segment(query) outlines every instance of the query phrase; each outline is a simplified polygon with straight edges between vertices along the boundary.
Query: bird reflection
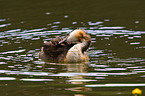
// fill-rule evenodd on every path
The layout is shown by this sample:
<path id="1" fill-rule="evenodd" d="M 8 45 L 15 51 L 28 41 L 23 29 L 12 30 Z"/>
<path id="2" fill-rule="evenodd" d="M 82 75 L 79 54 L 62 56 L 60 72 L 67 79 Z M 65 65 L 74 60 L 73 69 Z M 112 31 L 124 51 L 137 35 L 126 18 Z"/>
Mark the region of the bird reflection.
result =
<path id="1" fill-rule="evenodd" d="M 87 91 L 91 91 L 93 89 L 85 87 L 84 85 L 85 85 L 91 80 L 86 79 L 86 78 L 85 74 L 89 72 L 87 71 L 88 69 L 87 62 L 82 62 L 84 63 L 65 63 L 67 64 L 63 63 L 53 63 L 47 64 L 49 63 L 44 64 L 43 69 L 43 71 L 47 71 L 45 70 L 48 69 L 53 68 L 58 70 L 54 70 L 50 72 L 54 73 L 50 76 L 54 76 L 54 78 L 55 79 L 56 79 L 55 77 L 57 76 L 58 76 L 62 79 L 64 80 L 59 80 L 62 82 L 61 83 L 62 85 L 62 83 L 67 85 L 68 86 L 64 88 L 64 87 L 59 88 L 62 90 L 67 90 L 75 92 L 76 92 L 78 93 L 73 95 L 76 96 L 86 96 L 83 93 Z M 55 82 L 56 83 L 60 83 L 60 82 Z M 74 85 L 77 87 L 72 86 Z M 66 75 L 67 77 L 67 78 L 65 77 Z M 65 73 L 64 71 L 65 68 Z M 51 70 L 47 70 L 49 71 Z M 63 69 L 63 73 L 62 71 Z"/>
<path id="2" fill-rule="evenodd" d="M 87 64 L 83 63 L 79 63 L 75 64 L 66 64 L 67 70 L 68 75 L 70 73 L 75 73 L 75 75 L 70 77 L 68 81 L 70 84 L 74 84 L 83 85 L 87 83 L 85 82 L 84 81 L 86 80 L 84 74 L 88 72 L 87 69 L 88 68 Z M 72 88 L 68 88 L 67 90 L 69 90 L 83 93 L 83 92 L 87 91 L 91 91 L 91 88 L 83 87 L 76 87 Z M 73 96 L 86 96 L 83 94 L 76 94 Z"/>

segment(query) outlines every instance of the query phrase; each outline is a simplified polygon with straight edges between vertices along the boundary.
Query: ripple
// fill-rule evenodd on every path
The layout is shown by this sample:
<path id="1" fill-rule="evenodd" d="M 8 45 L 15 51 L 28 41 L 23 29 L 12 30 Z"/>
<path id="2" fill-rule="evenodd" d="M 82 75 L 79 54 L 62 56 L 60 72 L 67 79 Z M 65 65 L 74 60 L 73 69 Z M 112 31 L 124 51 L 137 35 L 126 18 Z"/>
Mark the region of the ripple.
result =
<path id="1" fill-rule="evenodd" d="M 134 43 L 130 43 L 130 45 L 139 45 L 141 43 L 139 42 L 132 42 Z"/>
<path id="2" fill-rule="evenodd" d="M 6 31 L 5 32 L 9 33 L 18 32 L 22 30 L 20 29 L 15 29 Z"/>
<path id="3" fill-rule="evenodd" d="M 5 51 L 0 52 L 0 62 L 1 68 L 0 73 L 5 76 L 17 76 L 18 79 L 13 77 L 12 78 L 1 78 L 4 80 L 19 80 L 21 77 L 20 81 L 28 81 L 32 82 L 39 81 L 53 81 L 62 82 L 63 79 L 65 83 L 72 82 L 82 82 L 86 83 L 91 84 L 98 87 L 97 82 L 104 82 L 106 83 L 111 82 L 113 83 L 117 81 L 120 82 L 124 82 L 128 83 L 128 81 L 135 82 L 134 78 L 138 77 L 137 79 L 143 83 L 145 70 L 144 64 L 145 66 L 145 59 L 141 57 L 135 57 L 137 56 L 126 58 L 121 58 L 117 52 L 121 51 L 120 54 L 127 50 L 127 52 L 132 52 L 131 48 L 138 48 L 139 51 L 145 49 L 143 41 L 144 39 L 144 31 L 138 31 L 124 30 L 125 27 L 107 27 L 101 26 L 104 22 L 87 22 L 90 26 L 87 28 L 85 27 L 87 33 L 91 35 L 92 39 L 92 44 L 87 53 L 89 54 L 90 62 L 86 63 L 85 68 L 80 66 L 71 67 L 67 64 L 55 63 L 45 62 L 39 59 L 38 55 L 41 46 L 39 46 L 44 40 L 48 41 L 57 35 L 64 37 L 73 30 L 69 28 L 62 28 L 62 30 L 47 30 L 47 28 L 39 28 L 28 30 L 23 30 L 19 28 L 5 31 L 0 33 L 0 40 L 1 46 Z M 58 27 L 61 22 L 60 21 L 52 22 L 52 24 L 47 24 L 51 27 Z M 14 45 L 15 49 L 5 49 L 5 45 Z M 100 84 L 99 86 L 105 87 L 112 86 L 125 86 L 123 85 L 108 85 Z M 122 45 L 117 45 L 122 43 L 123 41 L 125 45 L 126 43 L 125 48 L 121 49 Z M 33 48 L 24 48 L 31 45 Z M 76 24 L 80 22 L 74 22 L 71 24 Z M 79 76 L 82 78 L 75 78 Z M 23 41 L 25 45 L 23 47 Z M 128 47 L 130 49 L 124 49 Z M 46 79 L 48 78 L 54 78 L 52 79 Z M 132 84 L 127 86 L 133 86 Z"/>
<path id="4" fill-rule="evenodd" d="M 8 64 L 5 62 L 0 62 L 0 64 Z"/>
<path id="5" fill-rule="evenodd" d="M 98 25 L 104 23 L 102 22 L 98 22 L 92 23 L 94 22 L 88 22 L 89 25 Z"/>
<path id="6" fill-rule="evenodd" d="M 12 77 L 0 77 L 0 80 L 16 80 L 16 78 Z"/>
<path id="7" fill-rule="evenodd" d="M 77 24 L 77 22 L 72 22 L 72 24 Z"/>
<path id="8" fill-rule="evenodd" d="M 66 82 L 89 82 L 96 81 L 98 80 L 94 80 L 84 79 L 75 79 L 71 80 L 67 80 Z"/>
<path id="9" fill-rule="evenodd" d="M 56 21 L 58 22 L 53 22 L 53 24 L 60 24 L 62 22 Z"/>
<path id="10" fill-rule="evenodd" d="M 136 87 L 143 86 L 144 88 L 145 84 L 145 83 L 142 83 L 138 84 L 99 84 L 89 85 L 85 85 L 85 87 Z"/>
<path id="11" fill-rule="evenodd" d="M 100 65 L 102 64 L 97 65 L 95 64 L 91 64 L 90 66 L 98 68 L 101 67 L 101 68 L 104 67 L 102 68 L 108 67 L 110 66 L 104 65 Z"/>
<path id="12" fill-rule="evenodd" d="M 22 31 L 24 32 L 35 32 L 39 31 L 46 30 L 46 28 L 39 28 L 41 29 L 37 29 L 27 30 Z M 34 33 L 28 33 L 31 34 L 36 34 Z"/>
<path id="13" fill-rule="evenodd" d="M 84 76 L 104 76 L 115 75 L 113 76 L 119 75 L 117 76 L 121 75 L 119 76 L 123 75 L 121 76 L 126 75 L 137 74 L 135 73 L 131 73 L 133 72 L 128 73 L 130 72 L 124 73 L 112 73 L 100 72 L 101 73 L 97 72 L 99 73 L 64 73 L 52 74 L 48 76 L 63 76 L 72 77 L 81 75 Z"/>
<path id="14" fill-rule="evenodd" d="M 68 18 L 68 15 L 65 15 L 64 18 Z"/>
<path id="15" fill-rule="evenodd" d="M 107 71 L 111 71 L 118 70 L 116 71 L 126 70 L 126 68 L 106 68 Z"/>
<path id="16" fill-rule="evenodd" d="M 19 49 L 21 50 L 9 51 L 5 52 L 1 52 L 1 54 L 9 54 L 16 53 L 20 53 L 25 51 L 25 49 Z"/>
<path id="17" fill-rule="evenodd" d="M 44 13 L 47 15 L 48 15 L 52 14 L 49 12 Z"/>
<path id="18" fill-rule="evenodd" d="M 100 27 L 102 28 L 98 28 L 101 29 L 124 29 L 126 27 Z"/>
<path id="19" fill-rule="evenodd" d="M 5 27 L 11 25 L 11 23 L 7 23 L 9 24 L 4 24 L 0 25 L 0 27 Z"/>
<path id="20" fill-rule="evenodd" d="M 0 19 L 0 22 L 5 21 L 7 20 L 5 19 Z"/>
<path id="21" fill-rule="evenodd" d="M 19 79 L 22 81 L 55 81 L 52 79 L 30 79 L 26 78 L 28 79 Z"/>
<path id="22" fill-rule="evenodd" d="M 8 75 L 12 74 L 16 74 L 19 75 L 17 74 L 22 75 L 26 75 L 31 76 L 29 75 L 34 76 L 47 76 L 53 73 L 43 72 L 30 72 L 26 71 L 28 72 L 16 71 L 4 70 L 0 70 L 0 73 L 10 74 Z"/>

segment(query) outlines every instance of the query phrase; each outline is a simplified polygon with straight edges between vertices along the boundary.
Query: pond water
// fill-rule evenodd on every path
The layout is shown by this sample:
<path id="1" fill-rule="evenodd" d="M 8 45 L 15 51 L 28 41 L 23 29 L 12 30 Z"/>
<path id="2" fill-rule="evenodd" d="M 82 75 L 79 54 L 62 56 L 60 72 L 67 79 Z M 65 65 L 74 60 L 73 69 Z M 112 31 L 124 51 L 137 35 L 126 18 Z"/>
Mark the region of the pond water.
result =
<path id="1" fill-rule="evenodd" d="M 100 1 L 98 0 L 89 2 L 80 0 L 81 1 L 76 2 L 72 0 L 67 0 L 61 1 L 55 0 L 51 1 L 45 0 L 43 2 L 38 0 L 34 1 L 34 0 L 29 1 L 21 0 L 17 1 L 13 0 L 13 2 L 9 0 L 0 0 L 0 8 L 3 10 L 0 10 L 0 81 L 1 95 L 4 96 L 133 96 L 131 92 L 133 89 L 138 88 L 142 90 L 143 92 L 142 96 L 144 96 L 145 86 L 145 21 L 144 23 L 145 15 L 145 10 L 143 2 L 135 1 L 124 1 L 120 0 L 116 1 L 111 0 L 106 2 L 105 0 Z M 37 57 L 40 51 L 41 45 L 44 41 L 48 41 L 57 36 L 63 37 L 68 34 L 72 31 L 77 28 L 84 29 L 87 33 L 91 35 L 92 39 L 92 43 L 90 47 L 87 52 L 90 58 L 89 62 L 85 63 L 78 63 L 70 64 L 49 62 L 45 62 Z"/>

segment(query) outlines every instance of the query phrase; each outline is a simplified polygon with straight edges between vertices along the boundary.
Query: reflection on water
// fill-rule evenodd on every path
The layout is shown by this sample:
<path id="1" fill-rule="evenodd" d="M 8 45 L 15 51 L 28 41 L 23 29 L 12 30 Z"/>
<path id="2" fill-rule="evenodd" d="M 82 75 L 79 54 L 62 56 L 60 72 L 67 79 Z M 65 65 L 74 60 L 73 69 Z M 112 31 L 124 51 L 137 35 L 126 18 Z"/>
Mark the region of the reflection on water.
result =
<path id="1" fill-rule="evenodd" d="M 66 93 L 70 94 L 74 94 L 74 96 L 86 96 L 89 94 L 94 95 L 96 94 L 104 96 L 109 95 L 121 94 L 125 96 L 128 96 L 133 88 L 139 87 L 144 91 L 145 82 L 144 84 L 145 76 L 145 55 L 144 47 L 145 49 L 144 37 L 145 31 L 135 31 L 125 30 L 124 27 L 103 27 L 99 26 L 99 28 L 95 30 L 92 26 L 89 29 L 85 28 L 88 34 L 90 34 L 92 38 L 92 44 L 88 51 L 88 54 L 90 58 L 90 61 L 86 63 L 72 64 L 65 64 L 45 62 L 38 58 L 38 54 L 40 50 L 41 44 L 45 41 L 49 41 L 53 37 L 57 35 L 64 36 L 69 33 L 72 29 L 52 30 L 48 30 L 44 28 L 29 30 L 24 30 L 18 29 L 8 30 L 0 33 L 0 48 L 1 46 L 0 55 L 0 67 L 1 65 L 0 74 L 0 81 L 2 81 L 0 85 L 2 87 L 5 89 L 7 88 L 11 89 L 12 82 L 16 84 L 14 90 L 20 87 L 20 94 L 22 90 L 27 90 L 29 94 L 33 94 L 28 89 L 33 88 L 36 92 L 38 87 L 44 92 L 53 90 L 50 96 L 56 93 L 57 94 L 61 93 L 62 94 Z M 97 22 L 93 23 L 91 22 L 87 22 L 91 25 L 95 25 L 102 24 L 102 22 Z M 16 93 L 10 91 L 6 91 L 15 95 Z M 125 88 L 120 91 L 120 87 Z M 106 93 L 102 92 L 107 89 Z M 54 22 L 57 24 L 60 22 Z M 108 91 L 116 89 L 114 91 Z"/>
<path id="2" fill-rule="evenodd" d="M 84 4 L 85 0 L 83 0 L 83 4 L 78 1 L 75 3 L 74 1 L 63 3 L 59 1 L 57 3 L 50 0 L 44 0 L 44 2 L 39 2 L 36 0 L 34 5 L 34 2 L 25 2 L 22 0 L 14 2 L 10 1 L 6 5 L 9 7 L 0 9 L 1 16 L 0 17 L 0 80 L 1 94 L 4 96 L 49 96 L 132 96 L 131 91 L 136 88 L 140 88 L 144 93 L 145 89 L 145 31 L 138 31 L 137 29 L 143 30 L 144 26 L 144 7 L 144 3 L 137 2 L 136 9 L 133 10 L 135 2 L 127 2 L 134 4 L 131 6 L 127 5 L 127 3 L 123 1 L 110 3 L 105 3 L 101 0 L 101 4 L 97 1 L 90 1 Z M 90 61 L 86 63 L 66 64 L 57 63 L 49 62 L 45 62 L 37 57 L 39 52 L 40 52 L 41 44 L 46 41 L 48 41 L 52 38 L 58 35 L 63 37 L 73 30 L 78 28 L 85 29 L 86 32 L 91 35 L 92 39 L 92 44 L 88 50 Z M 3 0 L 0 7 L 4 7 L 4 0 Z M 111 6 L 117 6 L 116 8 L 112 8 Z M 115 16 L 118 16 L 119 19 L 116 19 Z M 129 11 L 128 15 L 126 10 L 130 10 Z M 49 11 L 46 6 L 49 6 Z M 96 8 L 92 8 L 93 5 Z M 109 4 L 109 8 L 107 4 Z M 79 8 L 77 7 L 82 6 Z"/>

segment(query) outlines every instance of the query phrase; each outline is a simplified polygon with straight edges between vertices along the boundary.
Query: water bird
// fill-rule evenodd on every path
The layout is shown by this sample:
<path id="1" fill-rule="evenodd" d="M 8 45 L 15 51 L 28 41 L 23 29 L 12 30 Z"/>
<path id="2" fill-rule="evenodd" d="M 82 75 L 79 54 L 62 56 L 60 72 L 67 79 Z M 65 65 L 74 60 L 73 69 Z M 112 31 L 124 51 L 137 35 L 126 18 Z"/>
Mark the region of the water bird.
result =
<path id="1" fill-rule="evenodd" d="M 58 35 L 56 38 L 51 39 L 51 41 L 47 42 L 43 44 L 42 43 L 41 52 L 39 54 L 39 58 L 40 58 L 46 61 L 62 62 L 66 63 L 75 62 L 85 62 L 89 60 L 89 58 L 86 52 L 86 51 L 89 47 L 91 43 L 91 36 L 87 34 L 84 30 L 79 29 L 75 29 L 77 30 L 72 31 L 69 35 L 64 38 L 60 38 Z"/>

